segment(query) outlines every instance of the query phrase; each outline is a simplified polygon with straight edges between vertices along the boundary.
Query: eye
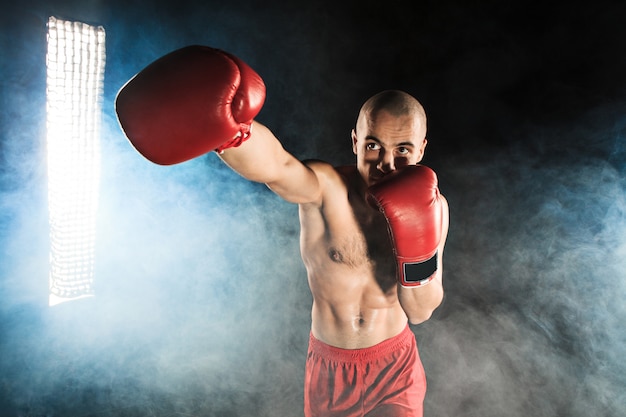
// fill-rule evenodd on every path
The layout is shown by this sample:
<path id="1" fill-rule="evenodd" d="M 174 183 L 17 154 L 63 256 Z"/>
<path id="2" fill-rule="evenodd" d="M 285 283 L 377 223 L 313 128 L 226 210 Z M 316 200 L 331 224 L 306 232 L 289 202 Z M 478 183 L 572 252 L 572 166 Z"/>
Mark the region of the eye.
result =
<path id="1" fill-rule="evenodd" d="M 402 146 L 402 147 L 397 148 L 397 152 L 402 155 L 406 155 L 410 153 L 410 149 L 406 147 Z"/>
<path id="2" fill-rule="evenodd" d="M 378 150 L 380 149 L 380 145 L 374 142 L 369 142 L 368 144 L 367 142 L 365 146 L 367 150 L 371 151 Z"/>

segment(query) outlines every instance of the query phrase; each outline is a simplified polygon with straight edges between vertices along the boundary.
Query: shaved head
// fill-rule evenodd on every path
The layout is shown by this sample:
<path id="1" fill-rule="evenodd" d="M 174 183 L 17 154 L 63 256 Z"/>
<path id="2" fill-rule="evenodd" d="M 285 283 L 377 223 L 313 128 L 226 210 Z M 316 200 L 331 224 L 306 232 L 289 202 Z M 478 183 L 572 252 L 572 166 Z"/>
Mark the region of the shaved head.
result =
<path id="1" fill-rule="evenodd" d="M 369 98 L 363 105 L 360 110 L 357 122 L 357 127 L 362 123 L 375 119 L 379 112 L 384 111 L 395 117 L 409 116 L 413 116 L 417 118 L 420 125 L 424 127 L 424 133 L 426 130 L 426 116 L 425 111 L 420 102 L 408 93 L 398 90 L 385 90 Z"/>

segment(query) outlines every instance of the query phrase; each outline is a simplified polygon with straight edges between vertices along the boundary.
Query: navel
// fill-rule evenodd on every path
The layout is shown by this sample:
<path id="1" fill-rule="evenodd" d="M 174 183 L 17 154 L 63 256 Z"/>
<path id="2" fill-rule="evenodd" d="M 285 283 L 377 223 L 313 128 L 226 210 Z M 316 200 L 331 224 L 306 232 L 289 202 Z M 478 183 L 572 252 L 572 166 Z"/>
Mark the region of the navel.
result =
<path id="1" fill-rule="evenodd" d="M 355 324 L 357 329 L 359 329 L 363 327 L 365 323 L 365 320 L 362 314 L 360 312 L 354 319 L 354 324 Z"/>

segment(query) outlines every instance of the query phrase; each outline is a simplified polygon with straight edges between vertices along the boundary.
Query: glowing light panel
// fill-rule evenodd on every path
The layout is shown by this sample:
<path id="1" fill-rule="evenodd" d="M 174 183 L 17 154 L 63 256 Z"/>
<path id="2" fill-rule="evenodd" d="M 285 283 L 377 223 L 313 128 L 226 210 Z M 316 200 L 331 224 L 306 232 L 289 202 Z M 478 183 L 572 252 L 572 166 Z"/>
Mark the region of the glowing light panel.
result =
<path id="1" fill-rule="evenodd" d="M 78 22 L 65 21 L 50 16 L 48 24 L 47 75 L 47 156 L 50 241 L 49 305 L 93 295 L 96 218 L 99 197 L 101 104 L 102 98 L 105 61 L 105 29 Z"/>

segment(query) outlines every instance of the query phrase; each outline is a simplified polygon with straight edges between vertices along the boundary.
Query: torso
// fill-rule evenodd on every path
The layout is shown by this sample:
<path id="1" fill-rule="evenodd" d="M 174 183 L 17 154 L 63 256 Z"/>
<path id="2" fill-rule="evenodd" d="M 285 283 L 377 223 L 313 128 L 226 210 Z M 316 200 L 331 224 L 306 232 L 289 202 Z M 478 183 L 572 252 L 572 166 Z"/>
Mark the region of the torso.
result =
<path id="1" fill-rule="evenodd" d="M 368 206 L 363 196 L 363 186 L 359 175 L 354 167 L 333 168 L 321 163 L 310 163 L 311 167 L 318 172 L 318 176 L 324 183 L 321 204 L 300 204 L 301 238 L 301 251 L 313 297 L 312 320 L 312 333 L 318 339 L 330 345 L 348 349 L 369 347 L 400 333 L 406 326 L 407 318 L 398 301 L 394 258 L 384 217 L 377 211 Z"/>

